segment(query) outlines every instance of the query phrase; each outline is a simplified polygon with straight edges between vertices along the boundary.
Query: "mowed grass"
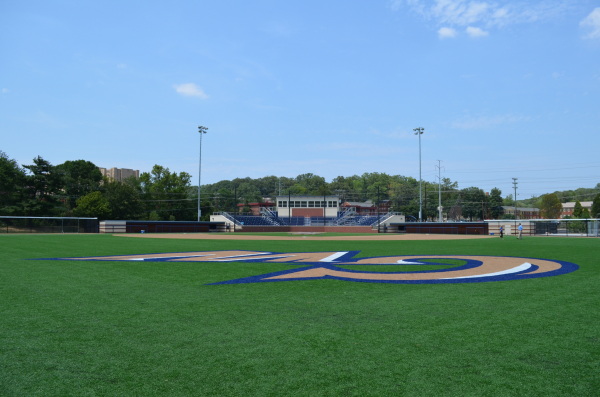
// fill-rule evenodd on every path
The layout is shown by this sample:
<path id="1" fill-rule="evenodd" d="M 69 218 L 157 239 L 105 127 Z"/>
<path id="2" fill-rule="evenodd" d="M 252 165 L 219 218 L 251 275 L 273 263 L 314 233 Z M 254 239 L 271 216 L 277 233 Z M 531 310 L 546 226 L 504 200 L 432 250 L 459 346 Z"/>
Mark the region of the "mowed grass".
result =
<path id="1" fill-rule="evenodd" d="M 251 241 L 143 239 L 95 235 L 0 235 L 0 395 L 5 396 L 534 396 L 598 396 L 600 378 L 600 239 L 544 238 L 390 242 L 386 241 Z M 205 263 L 50 261 L 31 258 L 70 257 L 227 249 L 285 252 L 361 250 L 361 256 L 410 255 L 503 255 L 565 260 L 581 266 L 576 272 L 561 276 L 514 281 L 455 284 L 385 284 L 324 280 L 247 284 L 205 285 L 211 283 L 287 269 L 292 265 L 257 263 Z"/>

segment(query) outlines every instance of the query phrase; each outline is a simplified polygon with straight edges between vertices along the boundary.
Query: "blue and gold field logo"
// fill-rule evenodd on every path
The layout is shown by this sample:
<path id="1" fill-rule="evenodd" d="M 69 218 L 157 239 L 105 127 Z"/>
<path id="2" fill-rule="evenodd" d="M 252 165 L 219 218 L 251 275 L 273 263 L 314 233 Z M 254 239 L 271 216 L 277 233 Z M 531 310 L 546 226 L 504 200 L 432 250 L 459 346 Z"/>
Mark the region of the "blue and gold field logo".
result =
<path id="1" fill-rule="evenodd" d="M 562 261 L 533 258 L 490 256 L 418 255 L 409 255 L 359 258 L 360 251 L 288 253 L 242 251 L 208 251 L 204 252 L 191 252 L 76 258 L 51 258 L 62 260 L 125 261 L 160 262 L 219 262 L 223 263 L 242 262 L 280 263 L 294 266 L 294 268 L 271 273 L 220 282 L 212 284 L 229 284 L 326 279 L 362 282 L 419 284 L 420 283 L 466 283 L 516 280 L 554 276 L 569 273 L 579 269 L 576 264 Z"/>

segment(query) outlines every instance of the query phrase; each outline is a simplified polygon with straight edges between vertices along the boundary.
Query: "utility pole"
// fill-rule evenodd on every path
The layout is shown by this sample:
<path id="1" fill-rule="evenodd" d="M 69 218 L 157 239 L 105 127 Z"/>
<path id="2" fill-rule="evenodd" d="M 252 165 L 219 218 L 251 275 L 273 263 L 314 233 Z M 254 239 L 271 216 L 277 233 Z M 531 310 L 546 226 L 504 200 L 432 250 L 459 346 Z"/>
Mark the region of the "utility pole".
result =
<path id="1" fill-rule="evenodd" d="M 440 223 L 443 222 L 442 208 L 441 199 L 441 160 L 438 160 L 438 165 L 436 166 L 438 169 L 438 191 L 439 195 L 438 200 L 439 203 L 438 208 L 438 220 Z"/>
<path id="2" fill-rule="evenodd" d="M 415 135 L 419 135 L 419 222 L 422 222 L 422 186 L 421 165 L 421 136 L 424 132 L 424 128 L 420 127 L 416 128 L 412 130 L 415 131 Z"/>

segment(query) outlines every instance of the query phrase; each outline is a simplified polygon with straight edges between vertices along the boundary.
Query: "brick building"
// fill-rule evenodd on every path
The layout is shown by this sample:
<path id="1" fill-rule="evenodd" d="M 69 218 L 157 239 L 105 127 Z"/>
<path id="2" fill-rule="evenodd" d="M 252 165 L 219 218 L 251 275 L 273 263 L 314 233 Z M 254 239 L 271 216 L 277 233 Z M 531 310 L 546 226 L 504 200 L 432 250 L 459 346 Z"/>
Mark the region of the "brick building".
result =
<path id="1" fill-rule="evenodd" d="M 139 178 L 139 170 L 115 168 L 114 167 L 109 169 L 98 167 L 102 175 L 112 180 L 121 182 L 126 179 L 132 177 Z"/>

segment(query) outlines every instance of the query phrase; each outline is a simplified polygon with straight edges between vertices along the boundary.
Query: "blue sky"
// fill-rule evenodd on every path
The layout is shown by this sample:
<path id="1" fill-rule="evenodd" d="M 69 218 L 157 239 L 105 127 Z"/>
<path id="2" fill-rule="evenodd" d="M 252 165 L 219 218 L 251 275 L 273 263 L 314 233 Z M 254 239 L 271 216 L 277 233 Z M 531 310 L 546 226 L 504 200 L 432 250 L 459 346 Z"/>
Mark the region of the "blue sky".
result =
<path id="1" fill-rule="evenodd" d="M 38 154 L 55 164 L 84 158 L 102 167 L 120 167 L 149 171 L 154 164 L 190 173 L 196 185 L 198 178 L 198 124 L 210 128 L 202 140 L 202 184 L 239 177 L 288 176 L 311 173 L 330 179 L 369 172 L 419 177 L 418 139 L 412 129 L 422 126 L 422 178 L 435 183 L 440 159 L 442 177 L 458 182 L 460 187 L 500 188 L 504 196 L 513 193 L 512 177 L 518 178 L 518 198 L 580 187 L 594 187 L 600 180 L 600 1 L 512 0 L 333 0 L 112 1 L 4 1 L 0 2 L 0 149 L 22 164 L 30 164 Z"/>

